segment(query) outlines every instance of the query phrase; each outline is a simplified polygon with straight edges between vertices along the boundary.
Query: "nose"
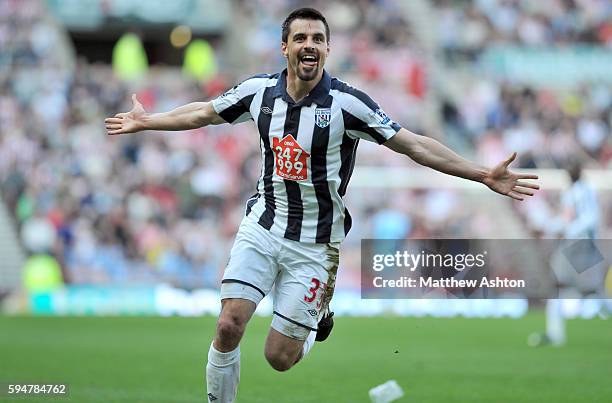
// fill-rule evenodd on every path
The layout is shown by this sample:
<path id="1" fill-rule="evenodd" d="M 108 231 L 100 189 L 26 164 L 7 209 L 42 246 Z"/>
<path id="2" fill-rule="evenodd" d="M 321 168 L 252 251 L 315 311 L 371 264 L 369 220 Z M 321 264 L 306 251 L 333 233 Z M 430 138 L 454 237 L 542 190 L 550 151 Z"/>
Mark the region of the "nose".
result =
<path id="1" fill-rule="evenodd" d="M 314 52 L 315 46 L 314 48 L 314 43 L 312 39 L 313 38 L 307 37 L 306 41 L 304 45 L 305 50 L 313 50 Z"/>

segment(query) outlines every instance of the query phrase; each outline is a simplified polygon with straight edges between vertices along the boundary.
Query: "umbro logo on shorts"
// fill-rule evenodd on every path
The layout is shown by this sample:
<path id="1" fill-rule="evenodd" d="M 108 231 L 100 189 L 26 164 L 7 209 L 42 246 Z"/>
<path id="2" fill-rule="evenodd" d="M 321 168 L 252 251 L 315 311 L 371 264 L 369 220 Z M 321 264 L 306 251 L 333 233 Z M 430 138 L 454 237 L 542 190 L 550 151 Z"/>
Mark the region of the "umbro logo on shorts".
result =
<path id="1" fill-rule="evenodd" d="M 317 311 L 313 309 L 310 309 L 307 311 L 311 316 L 316 317 L 318 313 Z"/>
<path id="2" fill-rule="evenodd" d="M 219 399 L 211 393 L 208 393 L 208 398 L 210 402 L 217 400 Z"/>
<path id="3" fill-rule="evenodd" d="M 271 108 L 267 107 L 262 107 L 261 110 L 261 112 L 268 115 L 272 114 L 272 112 L 273 112 Z"/>

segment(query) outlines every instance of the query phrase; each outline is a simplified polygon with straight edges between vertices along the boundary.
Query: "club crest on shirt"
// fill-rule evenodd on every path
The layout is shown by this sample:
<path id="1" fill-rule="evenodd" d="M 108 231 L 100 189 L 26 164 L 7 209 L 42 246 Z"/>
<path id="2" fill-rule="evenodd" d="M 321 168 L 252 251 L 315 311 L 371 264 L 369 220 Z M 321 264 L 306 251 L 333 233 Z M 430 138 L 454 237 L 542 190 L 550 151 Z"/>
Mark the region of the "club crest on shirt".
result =
<path id="1" fill-rule="evenodd" d="M 329 126 L 331 119 L 331 108 L 316 108 L 315 111 L 315 122 L 318 127 L 323 128 Z"/>

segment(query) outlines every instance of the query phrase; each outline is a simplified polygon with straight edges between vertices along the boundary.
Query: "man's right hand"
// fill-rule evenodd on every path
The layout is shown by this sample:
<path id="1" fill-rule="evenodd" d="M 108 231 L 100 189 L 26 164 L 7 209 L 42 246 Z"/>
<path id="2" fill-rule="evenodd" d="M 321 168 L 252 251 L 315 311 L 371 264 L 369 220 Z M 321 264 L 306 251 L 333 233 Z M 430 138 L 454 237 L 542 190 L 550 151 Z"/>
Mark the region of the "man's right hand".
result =
<path id="1" fill-rule="evenodd" d="M 135 94 L 132 94 L 133 107 L 129 112 L 116 114 L 114 117 L 105 119 L 105 124 L 108 135 L 115 135 L 139 132 L 145 129 L 144 122 L 144 117 L 146 112 L 142 105 L 138 100 Z"/>

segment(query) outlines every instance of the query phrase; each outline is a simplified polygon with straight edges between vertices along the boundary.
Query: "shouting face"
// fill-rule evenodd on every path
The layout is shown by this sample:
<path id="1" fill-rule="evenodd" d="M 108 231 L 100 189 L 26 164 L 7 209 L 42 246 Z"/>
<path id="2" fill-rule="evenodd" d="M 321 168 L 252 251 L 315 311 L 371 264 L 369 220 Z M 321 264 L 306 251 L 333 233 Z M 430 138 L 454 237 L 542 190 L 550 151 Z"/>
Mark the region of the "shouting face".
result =
<path id="1" fill-rule="evenodd" d="M 288 69 L 297 75 L 298 78 L 304 81 L 310 81 L 320 76 L 322 73 L 326 58 L 329 52 L 329 46 L 325 32 L 325 25 L 321 20 L 295 19 L 291 23 L 287 42 L 282 42 L 281 47 L 284 55 L 288 61 Z"/>

